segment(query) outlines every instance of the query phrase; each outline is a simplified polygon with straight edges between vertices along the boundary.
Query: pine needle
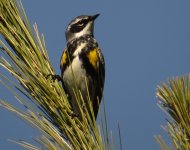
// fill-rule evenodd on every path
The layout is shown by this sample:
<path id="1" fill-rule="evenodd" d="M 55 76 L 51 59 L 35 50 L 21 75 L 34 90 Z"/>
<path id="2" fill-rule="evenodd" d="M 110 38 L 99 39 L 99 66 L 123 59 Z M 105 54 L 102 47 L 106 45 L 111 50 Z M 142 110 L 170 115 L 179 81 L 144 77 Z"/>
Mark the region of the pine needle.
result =
<path id="1" fill-rule="evenodd" d="M 0 49 L 3 57 L 0 58 L 0 65 L 12 75 L 17 81 L 13 81 L 2 74 L 0 74 L 0 78 L 2 79 L 2 83 L 12 92 L 16 99 L 25 109 L 25 111 L 21 111 L 21 110 L 3 100 L 0 101 L 1 106 L 12 112 L 32 126 L 39 130 L 42 135 L 38 138 L 36 138 L 36 142 L 41 146 L 40 148 L 22 140 L 17 142 L 15 142 L 27 149 L 37 150 L 44 149 L 94 149 L 104 149 L 105 144 L 102 139 L 109 139 L 106 137 L 102 137 L 95 120 L 90 117 L 93 113 L 93 109 L 89 112 L 84 104 L 84 100 L 79 91 L 75 88 L 79 101 L 79 105 L 82 115 L 82 121 L 75 117 L 67 97 L 61 85 L 58 81 L 54 81 L 50 78 L 46 78 L 50 74 L 55 74 L 54 70 L 49 59 L 48 52 L 46 48 L 44 36 L 39 34 L 38 28 L 36 22 L 34 25 L 34 31 L 31 27 L 23 6 L 20 0 L 0 0 L 0 33 L 6 42 L 0 40 Z M 89 99 L 89 106 L 92 105 Z M 32 105 L 28 102 L 32 102 L 35 106 Z M 107 124 L 106 126 L 106 133 L 107 131 Z M 108 134 L 104 135 L 108 136 Z"/>

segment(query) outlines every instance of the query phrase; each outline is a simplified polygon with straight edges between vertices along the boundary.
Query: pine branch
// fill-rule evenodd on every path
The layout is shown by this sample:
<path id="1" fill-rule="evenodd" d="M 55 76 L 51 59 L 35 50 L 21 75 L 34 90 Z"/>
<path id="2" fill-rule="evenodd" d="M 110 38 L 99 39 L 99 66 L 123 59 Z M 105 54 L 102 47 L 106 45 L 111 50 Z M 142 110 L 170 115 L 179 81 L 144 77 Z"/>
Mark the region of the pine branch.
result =
<path id="1" fill-rule="evenodd" d="M 169 79 L 168 84 L 163 83 L 162 85 L 158 87 L 157 92 L 157 96 L 159 100 L 159 104 L 162 109 L 169 115 L 171 119 L 167 121 L 167 125 L 165 129 L 168 133 L 173 143 L 172 147 L 176 149 L 190 149 L 190 75 L 186 75 L 188 76 L 178 77 L 173 79 Z M 156 139 L 161 143 L 162 149 L 167 149 L 164 145 L 163 140 L 159 137 Z"/>
<path id="2" fill-rule="evenodd" d="M 35 35 L 34 35 L 21 2 L 20 0 L 0 0 L 0 33 L 6 41 L 6 43 L 0 40 L 0 50 L 3 54 L 4 57 L 0 57 L 0 65 L 13 75 L 18 82 L 14 82 L 2 74 L 0 76 L 2 80 L 1 82 L 15 95 L 15 99 L 25 108 L 25 112 L 20 110 L 3 100 L 0 101 L 0 105 L 17 115 L 28 123 L 42 132 L 42 136 L 36 140 L 40 144 L 42 148 L 36 147 L 24 141 L 15 142 L 28 149 L 106 149 L 111 146 L 105 142 L 108 142 L 101 139 L 110 139 L 107 137 L 102 138 L 98 127 L 95 120 L 90 117 L 93 113 L 92 109 L 90 115 L 86 107 L 81 104 L 80 108 L 82 112 L 82 121 L 77 118 L 72 111 L 72 110 L 66 95 L 61 85 L 58 81 L 52 81 L 52 79 L 46 77 L 50 74 L 55 74 L 49 59 L 47 50 L 45 44 L 44 36 L 39 34 L 36 23 L 34 26 Z M 7 83 L 7 82 L 12 84 L 15 88 L 13 90 Z M 33 102 L 36 107 L 34 107 L 28 102 L 29 100 Z M 84 99 L 79 95 L 80 100 Z M 23 97 L 22 95 L 26 96 L 27 98 Z"/>

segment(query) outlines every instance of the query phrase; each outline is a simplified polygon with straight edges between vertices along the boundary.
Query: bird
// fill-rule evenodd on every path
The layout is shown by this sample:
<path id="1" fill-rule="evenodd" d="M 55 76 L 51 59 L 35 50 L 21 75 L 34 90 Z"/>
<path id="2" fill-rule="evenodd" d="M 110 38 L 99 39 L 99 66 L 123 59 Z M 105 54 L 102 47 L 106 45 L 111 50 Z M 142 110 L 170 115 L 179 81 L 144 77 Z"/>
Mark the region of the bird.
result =
<path id="1" fill-rule="evenodd" d="M 68 95 L 70 103 L 74 113 L 77 115 L 80 120 L 82 118 L 81 111 L 79 107 L 80 99 L 77 95 L 77 93 L 82 96 L 84 102 L 90 115 L 90 108 L 89 104 L 88 99 L 90 99 L 92 106 L 95 119 L 97 118 L 99 108 L 103 93 L 105 78 L 105 63 L 103 53 L 99 47 L 98 43 L 94 37 L 94 23 L 96 19 L 100 14 L 96 14 L 91 16 L 89 15 L 81 15 L 73 19 L 68 25 L 65 32 L 66 40 L 66 47 L 63 52 L 60 61 L 61 77 L 65 91 Z"/>

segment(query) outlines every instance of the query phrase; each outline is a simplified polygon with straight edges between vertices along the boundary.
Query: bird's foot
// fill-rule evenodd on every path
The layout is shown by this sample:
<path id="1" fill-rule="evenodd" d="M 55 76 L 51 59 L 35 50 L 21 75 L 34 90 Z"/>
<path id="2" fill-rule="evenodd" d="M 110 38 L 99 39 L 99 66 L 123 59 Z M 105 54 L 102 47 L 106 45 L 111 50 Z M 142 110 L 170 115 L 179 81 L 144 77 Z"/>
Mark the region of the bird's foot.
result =
<path id="1" fill-rule="evenodd" d="M 46 77 L 47 80 L 50 76 L 54 82 L 56 80 L 59 81 L 63 81 L 60 75 L 53 74 L 55 75 L 51 74 L 48 74 Z"/>

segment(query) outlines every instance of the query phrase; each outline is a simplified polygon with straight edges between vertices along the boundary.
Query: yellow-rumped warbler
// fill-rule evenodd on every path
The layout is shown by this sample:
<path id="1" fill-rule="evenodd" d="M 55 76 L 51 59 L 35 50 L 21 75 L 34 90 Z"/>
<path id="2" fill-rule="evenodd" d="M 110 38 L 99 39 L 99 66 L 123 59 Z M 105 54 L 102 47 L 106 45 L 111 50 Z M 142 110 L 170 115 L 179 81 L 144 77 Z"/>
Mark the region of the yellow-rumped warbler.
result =
<path id="1" fill-rule="evenodd" d="M 90 96 L 92 103 L 95 119 L 97 116 L 100 102 L 102 98 L 102 94 L 104 86 L 105 74 L 105 67 L 104 58 L 96 40 L 95 41 L 93 33 L 94 25 L 94 20 L 100 15 L 97 14 L 93 16 L 82 15 L 77 17 L 71 21 L 66 30 L 66 36 L 67 44 L 66 48 L 63 52 L 61 59 L 60 67 L 61 71 L 61 80 L 62 78 L 64 88 L 69 97 L 72 108 L 74 112 L 79 115 L 79 118 L 81 118 L 81 115 L 79 107 L 76 96 L 76 90 L 79 90 L 89 111 L 89 106 L 87 100 Z"/>

